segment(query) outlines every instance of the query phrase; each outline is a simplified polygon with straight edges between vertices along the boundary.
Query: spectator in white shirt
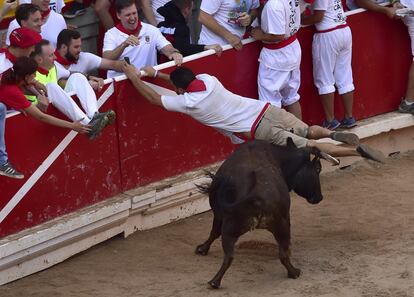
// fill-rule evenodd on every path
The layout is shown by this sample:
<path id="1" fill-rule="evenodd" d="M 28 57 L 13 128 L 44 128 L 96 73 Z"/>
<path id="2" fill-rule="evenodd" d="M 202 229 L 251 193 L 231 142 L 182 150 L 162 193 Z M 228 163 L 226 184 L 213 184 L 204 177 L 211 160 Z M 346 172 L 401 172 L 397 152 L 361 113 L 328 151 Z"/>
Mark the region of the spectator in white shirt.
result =
<path id="1" fill-rule="evenodd" d="M 409 113 L 414 115 L 414 17 L 409 15 L 404 16 L 402 20 L 407 27 L 411 42 L 411 48 L 413 59 L 411 63 L 410 70 L 409 70 L 407 86 L 405 95 L 402 99 L 398 109 L 399 112 L 404 113 Z M 414 0 L 393 0 L 393 6 L 395 9 L 399 9 L 408 7 L 413 8 L 414 6 Z"/>
<path id="2" fill-rule="evenodd" d="M 55 11 L 55 12 L 60 14 L 62 10 L 65 5 L 65 4 L 64 0 L 50 0 L 49 4 L 48 5 L 50 9 L 51 10 Z M 32 0 L 19 0 L 19 5 L 24 4 L 33 3 Z"/>
<path id="3" fill-rule="evenodd" d="M 333 130 L 339 127 L 346 128 L 351 128 L 356 126 L 356 121 L 353 115 L 353 98 L 354 88 L 351 63 L 352 57 L 352 34 L 350 29 L 346 22 L 346 17 L 343 10 L 341 0 L 315 0 L 311 7 L 312 14 L 308 15 L 302 14 L 302 25 L 315 25 L 316 31 L 313 37 L 312 51 L 313 61 L 313 71 L 314 83 L 318 90 L 325 113 L 325 120 L 322 125 L 326 128 Z M 345 118 L 339 122 L 335 117 L 334 110 L 334 103 L 335 85 L 342 98 L 345 112 Z"/>
<path id="4" fill-rule="evenodd" d="M 36 5 L 40 8 L 41 20 L 41 25 L 40 32 L 43 38 L 50 41 L 54 47 L 56 46 L 57 36 L 60 32 L 67 27 L 63 16 L 50 9 L 48 3 L 50 2 L 47 0 L 32 0 L 32 5 Z M 16 19 L 10 23 L 8 28 L 7 35 L 6 44 L 9 45 L 9 35 L 14 29 L 18 28 L 24 24 L 20 25 Z M 28 22 L 27 25 L 34 21 L 34 18 L 38 19 L 38 13 L 31 13 L 31 9 L 29 9 L 28 14 L 24 17 L 33 21 Z M 37 31 L 37 27 L 35 28 L 30 28 Z M 25 8 L 26 7 L 31 4 L 25 4 Z M 38 23 L 35 24 L 38 26 Z M 19 6 L 17 9 L 19 10 Z"/>
<path id="5" fill-rule="evenodd" d="M 141 6 L 143 14 L 145 18 L 148 23 L 154 26 L 157 26 L 160 22 L 164 21 L 164 17 L 160 15 L 157 11 L 158 8 L 164 6 L 170 0 L 141 0 Z"/>
<path id="6" fill-rule="evenodd" d="M 259 0 L 242 0 L 238 1 L 232 0 L 203 0 L 201 4 L 199 17 L 198 19 L 202 26 L 199 41 L 200 44 L 218 44 L 223 45 L 230 44 L 237 50 L 242 50 L 242 45 L 241 40 L 247 28 L 257 16 L 259 4 Z"/>
<path id="7" fill-rule="evenodd" d="M 82 42 L 80 33 L 74 30 L 64 29 L 59 35 L 57 41 L 57 48 L 55 53 L 56 59 L 55 63 L 58 69 L 58 73 L 65 73 L 65 69 L 67 74 L 58 78 L 64 87 L 65 83 L 64 80 L 68 78 L 71 73 L 78 72 L 82 73 L 87 76 L 90 84 L 94 90 L 100 90 L 103 85 L 103 79 L 95 76 L 89 75 L 92 71 L 101 70 L 110 70 L 121 71 L 124 61 L 116 61 L 103 58 L 88 52 L 82 52 L 81 50 Z"/>
<path id="8" fill-rule="evenodd" d="M 157 64 L 157 49 L 170 60 L 174 60 L 175 63 L 179 65 L 182 63 L 182 56 L 178 50 L 172 46 L 170 42 L 163 36 L 159 29 L 149 24 L 139 22 L 135 1 L 131 0 L 117 0 L 116 3 L 117 16 L 121 22 L 105 33 L 103 51 L 103 57 L 108 59 L 117 60 L 128 57 L 133 65 L 138 68 L 146 66 L 153 66 Z M 112 77 L 122 74 L 110 71 L 108 71 L 108 77 Z"/>

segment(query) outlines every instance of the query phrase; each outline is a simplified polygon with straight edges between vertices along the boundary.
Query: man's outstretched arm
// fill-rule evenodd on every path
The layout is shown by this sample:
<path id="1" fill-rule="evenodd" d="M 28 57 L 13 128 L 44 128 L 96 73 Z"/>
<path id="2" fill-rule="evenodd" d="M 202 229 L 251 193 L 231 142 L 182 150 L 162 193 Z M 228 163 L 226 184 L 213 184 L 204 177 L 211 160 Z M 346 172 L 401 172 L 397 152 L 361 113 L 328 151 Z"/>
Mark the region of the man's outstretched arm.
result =
<path id="1" fill-rule="evenodd" d="M 123 66 L 123 71 L 138 92 L 151 103 L 159 106 L 163 107 L 163 105 L 161 99 L 161 95 L 156 92 L 148 86 L 141 80 L 140 73 L 133 65 L 132 65 L 127 64 Z M 162 78 L 161 76 L 158 77 Z"/>

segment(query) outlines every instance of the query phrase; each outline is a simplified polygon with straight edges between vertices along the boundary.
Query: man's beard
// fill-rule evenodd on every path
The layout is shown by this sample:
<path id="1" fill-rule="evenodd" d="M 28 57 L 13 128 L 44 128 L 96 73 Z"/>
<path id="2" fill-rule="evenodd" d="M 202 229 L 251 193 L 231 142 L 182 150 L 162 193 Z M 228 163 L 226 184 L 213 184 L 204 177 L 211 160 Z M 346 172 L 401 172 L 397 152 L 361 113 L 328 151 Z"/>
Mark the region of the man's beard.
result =
<path id="1" fill-rule="evenodd" d="M 66 59 L 71 62 L 76 63 L 78 61 L 79 57 L 76 57 L 68 52 L 66 54 Z"/>

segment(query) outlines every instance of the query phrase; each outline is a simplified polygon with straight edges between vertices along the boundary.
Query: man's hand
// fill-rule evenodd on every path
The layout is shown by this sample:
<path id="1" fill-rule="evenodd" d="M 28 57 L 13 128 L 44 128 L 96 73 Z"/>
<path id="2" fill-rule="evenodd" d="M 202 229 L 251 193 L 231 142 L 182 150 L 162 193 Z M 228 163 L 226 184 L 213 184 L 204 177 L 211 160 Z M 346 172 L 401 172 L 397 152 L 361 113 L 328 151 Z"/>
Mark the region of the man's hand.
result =
<path id="1" fill-rule="evenodd" d="M 47 107 L 50 103 L 48 98 L 44 95 L 42 91 L 41 91 L 39 95 L 37 97 L 39 103 Z"/>
<path id="2" fill-rule="evenodd" d="M 396 16 L 396 12 L 397 8 L 395 7 L 385 7 L 386 11 L 385 9 L 385 14 L 391 19 L 400 19 L 401 17 L 397 15 Z"/>
<path id="3" fill-rule="evenodd" d="M 89 76 L 88 78 L 90 86 L 96 91 L 100 91 L 102 88 L 104 84 L 104 80 L 101 78 L 93 76 Z"/>
<path id="4" fill-rule="evenodd" d="M 221 46 L 218 44 L 214 44 L 212 45 L 205 45 L 204 50 L 206 50 L 213 49 L 216 53 L 217 56 L 220 56 L 223 50 Z"/>
<path id="5" fill-rule="evenodd" d="M 175 64 L 178 66 L 180 66 L 182 64 L 183 60 L 183 56 L 180 54 L 182 53 L 174 52 L 168 57 L 170 60 L 174 60 Z"/>
<path id="6" fill-rule="evenodd" d="M 47 96 L 47 90 L 46 86 L 36 80 L 34 80 L 34 82 L 32 84 L 38 92 L 42 94 Z"/>
<path id="7" fill-rule="evenodd" d="M 138 37 L 134 35 L 129 35 L 127 39 L 123 42 L 123 45 L 125 48 L 129 46 L 136 46 L 140 44 Z"/>
<path id="8" fill-rule="evenodd" d="M 227 40 L 233 48 L 234 48 L 239 51 L 241 50 L 243 46 L 241 42 L 241 40 L 238 36 L 231 34 L 227 39 Z"/>
<path id="9" fill-rule="evenodd" d="M 80 123 L 80 120 L 72 122 L 72 126 L 71 129 L 81 134 L 85 134 L 91 131 L 91 127 L 88 125 L 84 125 Z"/>
<path id="10" fill-rule="evenodd" d="M 397 9 L 401 9 L 406 7 L 399 2 L 394 2 L 393 7 Z"/>
<path id="11" fill-rule="evenodd" d="M 18 1 L 14 0 L 15 1 L 9 0 L 7 0 L 3 2 L 3 6 L 0 11 L 0 18 L 1 18 L 5 17 L 8 13 L 17 7 Z"/>
<path id="12" fill-rule="evenodd" d="M 137 71 L 137 70 L 134 65 L 127 64 L 123 65 L 122 70 L 129 79 L 136 77 L 140 78 L 140 71 Z"/>
<path id="13" fill-rule="evenodd" d="M 242 13 L 241 13 L 237 20 L 238 20 L 241 26 L 246 27 L 250 25 L 251 21 L 251 17 L 248 13 L 244 12 Z"/>
<path id="14" fill-rule="evenodd" d="M 150 66 L 145 66 L 147 67 L 143 67 L 141 70 L 145 72 L 145 74 L 149 77 L 155 77 L 157 72 L 154 68 Z"/>
<path id="15" fill-rule="evenodd" d="M 252 29 L 250 34 L 251 34 L 252 37 L 257 40 L 262 40 L 263 38 L 264 32 L 260 29 L 262 28 L 256 27 Z"/>

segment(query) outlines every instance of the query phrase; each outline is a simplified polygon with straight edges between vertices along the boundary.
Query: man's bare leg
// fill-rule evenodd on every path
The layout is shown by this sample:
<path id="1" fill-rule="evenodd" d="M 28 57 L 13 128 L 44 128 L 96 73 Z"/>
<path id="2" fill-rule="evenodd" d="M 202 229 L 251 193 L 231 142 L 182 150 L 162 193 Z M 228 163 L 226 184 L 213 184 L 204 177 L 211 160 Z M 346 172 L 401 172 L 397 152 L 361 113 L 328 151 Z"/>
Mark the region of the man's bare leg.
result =
<path id="1" fill-rule="evenodd" d="M 326 153 L 334 157 L 358 156 L 379 162 L 384 163 L 386 158 L 382 152 L 372 148 L 364 144 L 361 144 L 356 147 L 338 146 L 333 144 L 327 143 L 319 143 L 310 139 L 307 144 L 308 147 L 315 147 L 321 151 Z"/>
<path id="2" fill-rule="evenodd" d="M 111 15 L 109 11 L 110 9 L 110 5 L 111 5 L 109 0 L 96 0 L 94 8 L 95 12 L 100 20 L 100 21 L 105 29 L 105 30 L 109 30 L 110 29 L 114 26 L 114 22 Z"/>
<path id="3" fill-rule="evenodd" d="M 405 98 L 405 100 L 409 102 L 413 102 L 414 100 L 414 61 L 413 61 L 410 67 L 408 78 L 407 88 Z"/>
<path id="4" fill-rule="evenodd" d="M 401 102 L 399 106 L 398 111 L 402 113 L 410 113 L 414 116 L 414 61 L 413 61 L 410 68 L 408 78 L 407 88 L 405 97 Z"/>
<path id="5" fill-rule="evenodd" d="M 290 105 L 286 106 L 286 110 L 291 113 L 299 119 L 302 119 L 302 115 L 301 106 L 299 102 L 299 101 L 296 102 Z"/>
<path id="6" fill-rule="evenodd" d="M 310 139 L 315 139 L 315 140 L 323 138 L 328 138 L 348 144 L 356 146 L 359 144 L 359 139 L 357 135 L 353 133 L 341 132 L 334 132 L 326 128 L 324 128 L 320 126 L 315 125 L 309 127 L 308 130 L 307 138 Z"/>
<path id="7" fill-rule="evenodd" d="M 325 119 L 329 122 L 332 122 L 335 117 L 334 114 L 334 93 L 327 93 L 329 94 L 324 94 L 320 95 L 320 97 L 324 111 L 325 115 Z"/>
<path id="8" fill-rule="evenodd" d="M 311 147 L 315 147 L 319 149 L 319 150 L 328 154 L 334 157 L 357 156 L 361 155 L 357 152 L 356 148 L 343 146 L 338 146 L 333 144 L 327 143 L 321 143 L 314 141 L 310 140 L 309 142 L 308 140 L 307 146 Z"/>

